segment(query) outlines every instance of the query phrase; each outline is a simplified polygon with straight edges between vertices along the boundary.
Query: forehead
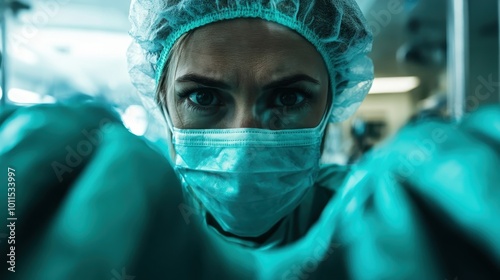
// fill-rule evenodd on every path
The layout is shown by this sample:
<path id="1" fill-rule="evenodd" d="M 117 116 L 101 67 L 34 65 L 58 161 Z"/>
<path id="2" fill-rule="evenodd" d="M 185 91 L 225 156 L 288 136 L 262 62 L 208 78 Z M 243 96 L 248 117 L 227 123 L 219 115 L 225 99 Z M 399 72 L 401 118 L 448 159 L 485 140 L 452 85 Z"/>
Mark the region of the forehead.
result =
<path id="1" fill-rule="evenodd" d="M 223 76 L 227 78 L 236 75 L 248 75 L 258 78 L 266 78 L 271 79 L 275 76 L 285 75 L 287 73 L 301 71 L 317 77 L 327 73 L 322 58 L 313 45 L 293 30 L 279 24 L 258 19 L 234 19 L 215 23 L 195 29 L 183 46 L 177 70 L 177 76 L 194 71 L 212 75 L 216 77 Z"/>

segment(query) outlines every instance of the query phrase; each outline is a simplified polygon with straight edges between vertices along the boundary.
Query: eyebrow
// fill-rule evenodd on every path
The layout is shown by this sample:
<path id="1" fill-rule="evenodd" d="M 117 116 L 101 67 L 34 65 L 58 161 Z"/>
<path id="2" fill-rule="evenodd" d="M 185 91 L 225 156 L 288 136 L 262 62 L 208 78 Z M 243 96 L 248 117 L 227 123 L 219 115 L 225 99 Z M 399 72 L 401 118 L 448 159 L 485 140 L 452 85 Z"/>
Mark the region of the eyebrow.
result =
<path id="1" fill-rule="evenodd" d="M 176 79 L 177 82 L 192 82 L 200 84 L 205 86 L 223 89 L 227 90 L 231 88 L 231 86 L 224 82 L 219 80 L 207 77 L 192 73 L 188 73 Z M 319 81 L 305 74 L 294 74 L 296 75 L 287 76 L 272 82 L 264 86 L 263 90 L 268 90 L 274 88 L 285 87 L 295 83 L 302 82 L 308 82 L 320 85 Z"/>
<path id="2" fill-rule="evenodd" d="M 265 86 L 264 85 L 264 90 L 266 90 L 274 88 L 284 87 L 300 82 L 308 82 L 313 83 L 319 85 L 320 83 L 319 81 L 307 75 L 303 74 L 295 74 L 295 75 L 284 77 L 270 83 Z"/>
<path id="3" fill-rule="evenodd" d="M 231 88 L 230 85 L 229 85 L 222 81 L 207 77 L 196 74 L 191 73 L 182 76 L 176 79 L 177 82 L 192 82 L 204 85 L 205 86 L 223 89 L 227 90 Z"/>

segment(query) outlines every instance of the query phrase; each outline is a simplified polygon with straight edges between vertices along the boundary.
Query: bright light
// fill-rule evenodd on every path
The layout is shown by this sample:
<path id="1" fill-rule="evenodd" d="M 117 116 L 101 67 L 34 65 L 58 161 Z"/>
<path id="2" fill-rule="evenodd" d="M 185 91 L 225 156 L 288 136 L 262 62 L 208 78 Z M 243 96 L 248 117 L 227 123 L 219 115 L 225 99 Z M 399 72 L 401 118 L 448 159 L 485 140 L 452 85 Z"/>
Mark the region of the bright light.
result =
<path id="1" fill-rule="evenodd" d="M 50 96 L 43 96 L 35 92 L 34 92 L 27 90 L 17 88 L 13 88 L 8 91 L 8 95 L 7 95 L 9 100 L 15 103 L 22 104 L 29 104 L 50 103 L 54 103 L 56 102 L 55 98 L 54 98 Z"/>
<path id="2" fill-rule="evenodd" d="M 13 57 L 14 57 L 18 60 L 30 65 L 36 65 L 39 61 L 39 60 L 35 53 L 21 45 L 20 45 L 15 48 L 13 48 L 13 53 L 12 51 Z"/>
<path id="3" fill-rule="evenodd" d="M 138 105 L 130 105 L 125 111 L 122 115 L 122 120 L 125 126 L 129 131 L 138 136 L 143 136 L 147 130 L 148 124 L 147 117 L 147 113 L 143 107 Z"/>
<path id="4" fill-rule="evenodd" d="M 419 86 L 420 80 L 416 77 L 391 77 L 387 78 L 375 78 L 371 89 L 369 93 L 371 94 L 394 93 L 401 93 L 408 92 L 414 89 Z"/>
<path id="5" fill-rule="evenodd" d="M 67 50 L 71 56 L 85 59 L 88 58 L 107 58 L 118 58 L 122 59 L 126 53 L 132 39 L 127 33 L 119 33 L 91 30 L 84 30 L 78 31 L 62 28 L 45 29 L 39 39 L 42 46 L 49 46 L 53 49 L 63 48 Z"/>

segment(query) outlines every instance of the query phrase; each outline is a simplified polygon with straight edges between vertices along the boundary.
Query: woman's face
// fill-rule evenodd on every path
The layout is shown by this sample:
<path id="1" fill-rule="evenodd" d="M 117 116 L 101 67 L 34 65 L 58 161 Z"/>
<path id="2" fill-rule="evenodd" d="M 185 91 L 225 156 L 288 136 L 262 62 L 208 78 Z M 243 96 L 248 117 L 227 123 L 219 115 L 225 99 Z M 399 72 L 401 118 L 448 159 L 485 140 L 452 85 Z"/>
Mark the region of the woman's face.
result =
<path id="1" fill-rule="evenodd" d="M 167 107 L 174 126 L 178 128 L 192 129 L 256 128 L 279 129 L 309 128 L 318 126 L 326 109 L 329 85 L 328 75 L 322 57 L 308 41 L 296 33 L 281 25 L 257 19 L 237 19 L 207 25 L 194 31 L 183 45 L 176 70 L 169 82 L 174 84 L 162 92 L 167 92 Z"/>

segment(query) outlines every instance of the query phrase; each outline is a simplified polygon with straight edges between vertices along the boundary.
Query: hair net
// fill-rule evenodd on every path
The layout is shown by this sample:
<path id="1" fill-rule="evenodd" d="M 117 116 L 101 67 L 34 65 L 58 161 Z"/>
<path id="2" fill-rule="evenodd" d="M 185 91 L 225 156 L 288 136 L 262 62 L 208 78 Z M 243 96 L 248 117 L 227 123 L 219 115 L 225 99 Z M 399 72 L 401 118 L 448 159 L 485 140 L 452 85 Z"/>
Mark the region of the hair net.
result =
<path id="1" fill-rule="evenodd" d="M 323 58 L 328 69 L 331 86 L 335 95 L 330 121 L 335 122 L 344 120 L 354 113 L 370 89 L 373 79 L 373 63 L 367 55 L 371 50 L 372 37 L 364 17 L 354 0 L 243 0 L 239 1 L 221 0 L 131 0 L 130 19 L 132 26 L 130 33 L 134 40 L 128 51 L 129 72 L 134 85 L 146 99 L 153 100 L 157 85 L 173 45 L 185 33 L 199 27 L 218 21 L 239 18 L 259 18 L 283 25 L 297 32 L 314 45 Z"/>

